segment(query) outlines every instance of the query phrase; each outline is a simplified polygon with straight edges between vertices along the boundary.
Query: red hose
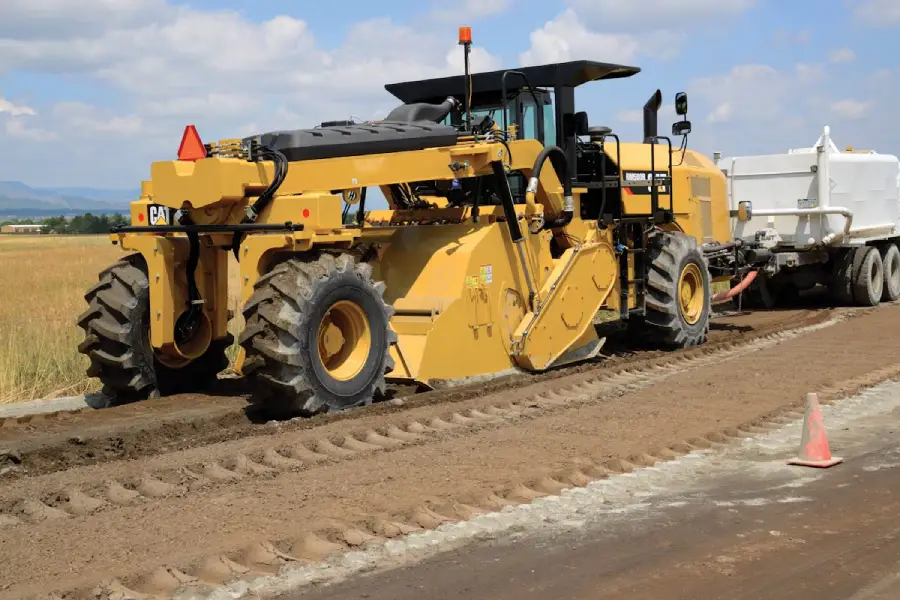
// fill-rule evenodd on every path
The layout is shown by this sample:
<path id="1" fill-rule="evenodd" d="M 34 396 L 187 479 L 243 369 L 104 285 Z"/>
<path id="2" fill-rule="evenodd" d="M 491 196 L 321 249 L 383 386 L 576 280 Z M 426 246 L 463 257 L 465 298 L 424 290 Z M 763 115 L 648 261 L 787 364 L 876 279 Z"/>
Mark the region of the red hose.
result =
<path id="1" fill-rule="evenodd" d="M 757 276 L 758 270 L 754 270 L 747 273 L 747 274 L 740 283 L 726 292 L 721 292 L 712 297 L 712 302 L 718 302 L 729 299 L 745 290 Z"/>

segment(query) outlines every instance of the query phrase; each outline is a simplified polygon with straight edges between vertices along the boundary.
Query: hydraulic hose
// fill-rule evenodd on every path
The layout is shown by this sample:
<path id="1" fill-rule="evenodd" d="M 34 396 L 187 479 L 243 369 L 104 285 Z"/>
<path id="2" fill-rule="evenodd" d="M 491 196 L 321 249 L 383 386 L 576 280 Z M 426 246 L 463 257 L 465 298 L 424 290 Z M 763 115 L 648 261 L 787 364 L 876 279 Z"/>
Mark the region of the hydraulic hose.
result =
<path id="1" fill-rule="evenodd" d="M 253 204 L 247 207 L 246 214 L 240 223 L 255 223 L 259 215 L 271 201 L 287 176 L 288 168 L 288 160 L 280 151 L 263 146 L 258 146 L 256 156 L 251 156 L 251 160 L 262 160 L 268 158 L 274 162 L 274 173 L 272 182 Z M 236 260 L 240 262 L 239 248 L 242 235 L 236 231 L 233 236 L 231 248 Z"/>
<path id="2" fill-rule="evenodd" d="M 712 297 L 711 302 L 716 303 L 729 299 L 744 291 L 754 281 L 758 274 L 758 270 L 753 270 L 748 272 L 741 282 L 734 287 L 729 289 L 727 292 L 720 292 Z"/>
<path id="3" fill-rule="evenodd" d="M 537 156 L 534 164 L 526 191 L 526 206 L 532 215 L 536 210 L 535 196 L 538 188 L 540 174 L 545 162 L 549 158 L 560 179 L 563 183 L 564 199 L 562 214 L 555 219 L 544 222 L 543 230 L 565 226 L 571 221 L 574 215 L 574 201 L 572 195 L 572 185 L 568 173 L 567 157 L 562 149 L 555 145 L 551 145 L 544 148 Z"/>
<path id="4" fill-rule="evenodd" d="M 199 235 L 195 232 L 187 232 L 189 243 L 189 252 L 186 269 L 186 275 L 188 291 L 188 310 L 177 320 L 175 328 L 175 336 L 177 344 L 184 344 L 192 339 L 199 325 L 202 314 L 202 300 L 196 283 L 195 272 L 199 262 Z M 191 219 L 185 218 L 183 224 L 187 224 Z"/>
<path id="5" fill-rule="evenodd" d="M 259 158 L 262 159 L 268 158 L 274 162 L 275 168 L 273 180 L 267 188 L 254 204 L 247 209 L 247 217 L 245 221 L 255 222 L 258 216 L 275 196 L 275 194 L 283 183 L 288 171 L 288 162 L 284 154 L 277 150 L 262 146 L 259 147 Z"/>

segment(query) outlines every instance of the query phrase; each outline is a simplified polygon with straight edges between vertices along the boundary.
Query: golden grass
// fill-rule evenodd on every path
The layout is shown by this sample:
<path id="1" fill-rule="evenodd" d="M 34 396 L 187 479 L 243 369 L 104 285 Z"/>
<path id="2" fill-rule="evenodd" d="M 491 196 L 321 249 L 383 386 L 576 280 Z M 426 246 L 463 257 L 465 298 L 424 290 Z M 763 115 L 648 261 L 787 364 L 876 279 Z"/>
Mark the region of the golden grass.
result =
<path id="1" fill-rule="evenodd" d="M 0 281 L 4 287 L 0 305 L 0 404 L 95 391 L 98 387 L 98 380 L 86 378 L 87 359 L 76 351 L 83 338 L 83 333 L 76 323 L 78 316 L 86 309 L 83 294 L 96 283 L 99 272 L 126 254 L 118 247 L 111 244 L 107 236 L 0 236 Z M 235 292 L 229 300 L 229 307 L 235 310 L 235 318 L 231 325 L 232 331 L 239 331 L 243 324 L 239 309 L 239 297 Z M 236 268 L 231 268 L 230 288 L 237 291 L 239 282 Z M 236 356 L 236 347 L 229 353 Z"/>
<path id="2" fill-rule="evenodd" d="M 3 298 L 0 302 L 0 404 L 56 395 L 78 394 L 95 388 L 97 383 L 85 377 L 86 359 L 76 352 L 82 337 L 82 331 L 76 325 L 77 316 L 86 308 L 83 298 L 84 292 L 96 282 L 98 272 L 122 255 L 122 250 L 111 245 L 107 236 L 62 237 L 58 236 L 0 236 L 0 280 L 4 285 Z"/>

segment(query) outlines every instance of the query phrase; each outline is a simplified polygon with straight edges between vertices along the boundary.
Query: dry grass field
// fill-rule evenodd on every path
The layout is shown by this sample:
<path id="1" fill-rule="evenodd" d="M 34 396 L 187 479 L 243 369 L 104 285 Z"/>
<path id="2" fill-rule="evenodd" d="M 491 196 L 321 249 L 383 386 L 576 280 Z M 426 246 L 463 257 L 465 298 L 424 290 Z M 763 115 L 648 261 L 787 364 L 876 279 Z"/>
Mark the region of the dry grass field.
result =
<path id="1" fill-rule="evenodd" d="M 73 395 L 96 390 L 98 382 L 85 378 L 87 360 L 76 351 L 84 333 L 76 324 L 77 317 L 87 308 L 82 296 L 97 280 L 98 273 L 125 254 L 120 248 L 111 244 L 107 236 L 0 236 L 0 279 L 3 289 L 0 305 L 0 404 L 63 395 Z M 231 308 L 238 309 L 236 296 L 231 302 Z M 236 321 L 240 320 L 240 310 L 236 310 Z M 238 284 L 235 276 L 232 287 Z M 241 323 L 232 323 L 239 328 Z"/>

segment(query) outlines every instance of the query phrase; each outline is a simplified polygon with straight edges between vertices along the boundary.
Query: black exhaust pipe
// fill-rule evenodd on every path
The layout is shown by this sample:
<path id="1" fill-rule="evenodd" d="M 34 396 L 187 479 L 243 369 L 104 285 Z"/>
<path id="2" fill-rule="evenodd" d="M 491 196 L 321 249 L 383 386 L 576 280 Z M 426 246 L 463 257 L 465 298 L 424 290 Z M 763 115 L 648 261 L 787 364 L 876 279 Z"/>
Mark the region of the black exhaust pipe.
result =
<path id="1" fill-rule="evenodd" d="M 654 138 L 658 137 L 658 123 L 657 114 L 662 102 L 662 92 L 658 89 L 645 104 L 643 108 L 643 117 L 644 143 L 648 143 Z"/>

